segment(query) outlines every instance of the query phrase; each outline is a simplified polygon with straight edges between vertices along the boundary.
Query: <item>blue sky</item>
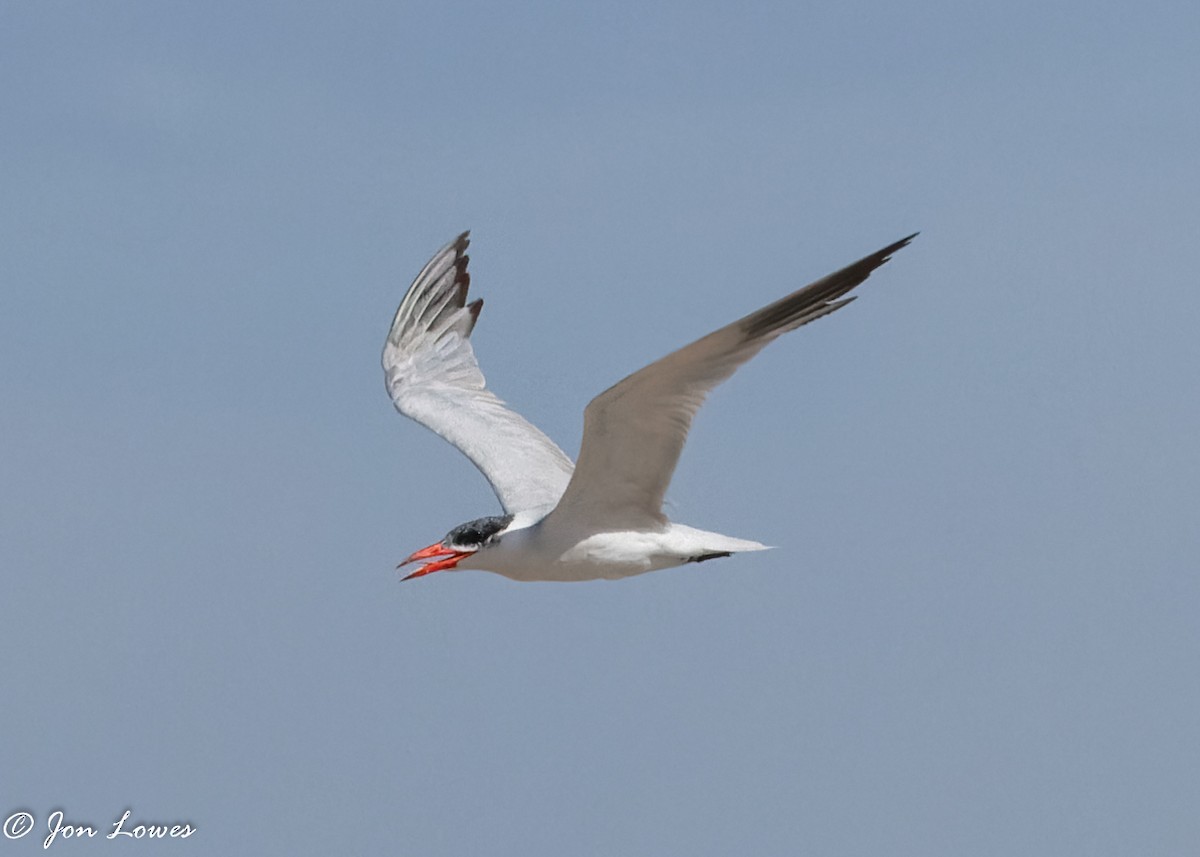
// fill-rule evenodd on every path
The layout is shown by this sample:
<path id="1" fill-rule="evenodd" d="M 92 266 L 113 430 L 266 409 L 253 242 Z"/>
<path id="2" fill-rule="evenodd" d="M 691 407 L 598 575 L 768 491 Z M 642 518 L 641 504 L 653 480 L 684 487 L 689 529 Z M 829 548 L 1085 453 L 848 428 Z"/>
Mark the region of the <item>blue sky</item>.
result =
<path id="1" fill-rule="evenodd" d="M 0 649 L 7 653 L 0 710 L 0 814 L 29 809 L 39 826 L 3 853 L 37 854 L 52 809 L 105 830 L 129 807 L 135 819 L 192 822 L 198 833 L 161 853 L 251 855 L 1192 854 L 1199 840 L 1200 446 L 1197 256 L 1200 123 L 1195 105 L 1200 14 L 1194 4 L 604 4 L 106 4 L 17 2 L 0 9 L 0 367 Z M 393 564 L 462 521 L 497 511 L 487 485 L 455 451 L 390 408 L 377 356 L 402 291 L 430 254 L 464 228 L 472 229 L 473 291 L 487 302 L 473 339 L 490 385 L 573 454 L 590 395 L 666 352 L 916 229 L 923 234 L 868 282 L 855 305 L 774 344 L 714 395 L 699 417 L 668 498 L 677 520 L 778 546 L 777 550 L 612 583 L 519 585 L 485 573 L 441 574 L 400 586 Z M 118 846 L 97 842 L 55 844 L 81 853 Z"/>

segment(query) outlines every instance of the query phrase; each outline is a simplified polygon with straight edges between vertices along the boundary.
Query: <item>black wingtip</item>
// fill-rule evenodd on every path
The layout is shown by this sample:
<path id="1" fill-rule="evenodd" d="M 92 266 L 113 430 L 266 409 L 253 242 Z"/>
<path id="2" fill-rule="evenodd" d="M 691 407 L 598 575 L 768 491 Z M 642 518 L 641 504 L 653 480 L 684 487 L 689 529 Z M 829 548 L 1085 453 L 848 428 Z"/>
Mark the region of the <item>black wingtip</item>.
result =
<path id="1" fill-rule="evenodd" d="M 891 255 L 901 249 L 909 245 L 921 232 L 914 232 L 908 236 L 899 240 L 877 252 L 875 256 L 881 258 L 882 262 L 889 260 Z"/>
<path id="2" fill-rule="evenodd" d="M 895 252 L 909 244 L 920 233 L 913 233 L 811 284 L 741 320 L 741 324 L 747 338 L 751 339 L 792 329 L 829 314 L 849 302 L 844 296 L 868 278 L 872 272 L 887 262 Z"/>

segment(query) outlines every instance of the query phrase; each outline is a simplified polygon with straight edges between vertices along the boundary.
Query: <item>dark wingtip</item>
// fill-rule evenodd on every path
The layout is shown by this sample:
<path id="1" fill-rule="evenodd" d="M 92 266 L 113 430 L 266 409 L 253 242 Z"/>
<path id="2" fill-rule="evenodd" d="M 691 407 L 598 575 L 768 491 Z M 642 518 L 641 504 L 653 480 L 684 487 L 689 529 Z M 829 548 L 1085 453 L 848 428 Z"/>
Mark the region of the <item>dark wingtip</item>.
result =
<path id="1" fill-rule="evenodd" d="M 853 299 L 843 297 L 869 277 L 872 272 L 890 260 L 892 254 L 908 245 L 919 233 L 913 233 L 811 284 L 741 320 L 742 328 L 748 338 L 754 338 L 797 327 L 828 314 L 845 305 Z"/>
<path id="2" fill-rule="evenodd" d="M 921 232 L 914 232 L 908 236 L 899 240 L 877 252 L 875 256 L 881 259 L 881 263 L 888 261 L 893 253 L 909 245 Z"/>
<path id="3" fill-rule="evenodd" d="M 456 283 L 459 288 L 458 306 L 465 305 L 470 283 L 470 276 L 467 270 L 470 258 L 466 251 L 470 243 L 469 236 L 471 231 L 467 230 L 459 235 L 453 243 L 456 256 L 455 262 L 456 274 Z"/>
<path id="4" fill-rule="evenodd" d="M 477 298 L 465 307 L 470 315 L 470 323 L 467 332 L 468 336 L 477 322 L 484 302 L 482 298 Z"/>
<path id="5" fill-rule="evenodd" d="M 467 269 L 471 258 L 460 249 L 456 247 L 456 258 L 454 262 L 455 272 L 454 284 L 457 288 L 456 305 L 460 307 L 465 305 L 470 286 L 470 275 Z"/>

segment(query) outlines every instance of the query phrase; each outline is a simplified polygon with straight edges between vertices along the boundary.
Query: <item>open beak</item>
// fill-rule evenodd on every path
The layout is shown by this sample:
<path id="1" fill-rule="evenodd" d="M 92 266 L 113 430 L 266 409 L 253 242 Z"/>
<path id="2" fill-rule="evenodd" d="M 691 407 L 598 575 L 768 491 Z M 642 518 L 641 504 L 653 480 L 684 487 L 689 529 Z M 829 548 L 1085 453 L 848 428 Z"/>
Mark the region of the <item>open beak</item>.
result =
<path id="1" fill-rule="evenodd" d="M 445 557 L 425 564 L 416 571 L 409 574 L 402 578 L 402 582 L 437 571 L 452 568 L 463 558 L 470 556 L 472 552 L 461 552 L 446 547 L 440 543 L 436 543 L 414 553 L 396 567 L 399 568 L 410 563 L 422 560 L 430 560 L 439 557 Z"/>

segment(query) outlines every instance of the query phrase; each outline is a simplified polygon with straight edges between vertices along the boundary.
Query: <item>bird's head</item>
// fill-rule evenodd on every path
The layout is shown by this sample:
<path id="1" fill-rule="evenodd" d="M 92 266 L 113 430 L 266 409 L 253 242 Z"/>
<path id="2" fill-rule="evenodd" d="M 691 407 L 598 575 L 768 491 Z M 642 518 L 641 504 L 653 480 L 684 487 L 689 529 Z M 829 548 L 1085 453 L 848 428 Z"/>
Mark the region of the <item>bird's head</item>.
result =
<path id="1" fill-rule="evenodd" d="M 460 525 L 451 530 L 441 541 L 415 552 L 396 567 L 399 568 L 416 561 L 429 560 L 417 570 L 405 576 L 401 580 L 408 580 L 437 571 L 455 568 L 460 561 L 493 543 L 513 519 L 513 515 L 480 518 Z"/>

